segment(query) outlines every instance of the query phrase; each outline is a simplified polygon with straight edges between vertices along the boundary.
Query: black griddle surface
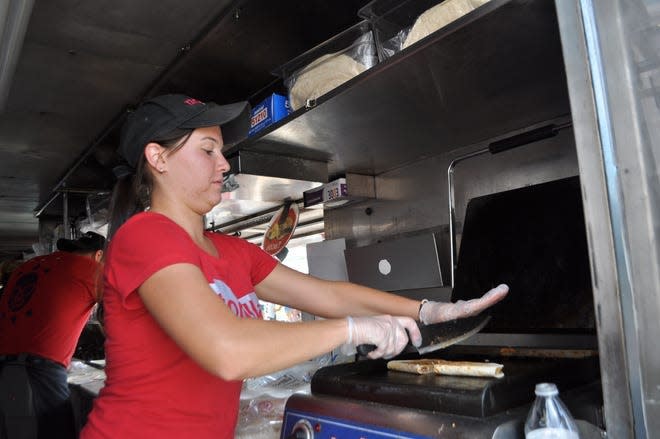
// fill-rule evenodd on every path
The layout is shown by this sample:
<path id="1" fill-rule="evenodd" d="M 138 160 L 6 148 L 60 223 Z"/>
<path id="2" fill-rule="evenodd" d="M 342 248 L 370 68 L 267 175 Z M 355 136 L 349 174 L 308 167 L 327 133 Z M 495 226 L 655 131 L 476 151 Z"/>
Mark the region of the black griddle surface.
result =
<path id="1" fill-rule="evenodd" d="M 504 378 L 482 378 L 429 375 L 419 375 L 387 370 L 386 360 L 369 360 L 320 368 L 311 380 L 311 393 L 343 397 L 392 405 L 473 417 L 487 417 L 530 402 L 534 399 L 534 387 L 537 382 L 553 382 L 558 385 L 560 392 L 593 382 L 599 378 L 599 363 L 597 357 L 582 359 L 494 358 L 490 360 L 504 365 Z M 463 355 L 459 358 L 449 358 L 444 354 L 443 359 L 462 361 L 483 361 L 487 359 L 480 356 L 471 357 Z"/>

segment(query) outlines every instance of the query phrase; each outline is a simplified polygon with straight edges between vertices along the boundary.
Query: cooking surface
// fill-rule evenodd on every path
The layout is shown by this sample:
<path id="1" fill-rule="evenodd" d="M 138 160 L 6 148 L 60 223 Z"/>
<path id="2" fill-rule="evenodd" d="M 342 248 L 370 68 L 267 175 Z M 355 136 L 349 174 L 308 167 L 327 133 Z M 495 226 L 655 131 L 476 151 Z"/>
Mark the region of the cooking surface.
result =
<path id="1" fill-rule="evenodd" d="M 500 379 L 411 374 L 387 370 L 386 360 L 372 360 L 326 367 L 318 370 L 312 379 L 311 388 L 313 394 L 340 396 L 367 401 L 473 417 L 487 417 L 532 401 L 534 397 L 534 385 L 543 381 L 556 382 L 561 392 L 598 380 L 599 366 L 597 357 L 579 359 L 505 358 L 491 358 L 491 361 L 503 364 L 505 377 Z M 455 357 L 444 350 L 442 355 L 429 355 L 424 358 L 441 358 L 450 360 L 485 361 L 485 357 L 476 355 Z"/>
<path id="2" fill-rule="evenodd" d="M 502 340 L 487 348 L 483 346 L 467 353 L 456 349 L 439 350 L 423 357 L 462 361 L 489 361 L 504 364 L 504 378 L 482 378 L 411 374 L 387 370 L 385 361 L 363 361 L 320 369 L 311 380 L 312 394 L 337 396 L 359 400 L 479 418 L 488 417 L 531 402 L 534 397 L 534 388 L 537 382 L 555 382 L 561 392 L 597 381 L 600 373 L 598 356 L 581 358 L 570 353 L 568 349 L 570 336 L 595 334 L 594 317 L 587 248 L 579 179 L 573 177 L 476 198 L 469 202 L 465 218 L 452 301 L 471 299 L 500 283 L 509 283 L 511 293 L 502 301 L 487 311 L 493 317 L 484 330 L 499 335 L 525 334 L 541 339 L 551 335 L 567 341 L 545 357 L 520 356 L 502 356 L 500 348 L 512 348 Z M 524 347 L 532 352 L 537 345 L 529 342 Z"/>

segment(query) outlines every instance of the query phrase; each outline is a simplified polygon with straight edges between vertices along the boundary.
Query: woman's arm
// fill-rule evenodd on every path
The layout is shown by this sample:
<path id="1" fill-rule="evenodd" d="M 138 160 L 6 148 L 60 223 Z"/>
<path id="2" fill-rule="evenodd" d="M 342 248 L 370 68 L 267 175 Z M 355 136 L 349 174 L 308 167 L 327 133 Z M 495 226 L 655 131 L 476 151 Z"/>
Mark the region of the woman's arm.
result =
<path id="1" fill-rule="evenodd" d="M 147 309 L 163 329 L 184 351 L 207 371 L 228 380 L 240 379 L 261 375 L 286 368 L 328 352 L 349 341 L 355 345 L 365 343 L 378 345 L 378 349 L 370 354 L 372 358 L 395 355 L 402 350 L 410 336 L 416 345 L 421 342 L 420 333 L 412 317 L 417 317 L 419 302 L 349 283 L 324 281 L 278 265 L 262 282 L 255 286 L 255 290 L 262 299 L 298 307 L 330 319 L 307 322 L 291 323 L 238 318 L 211 289 L 201 271 L 195 265 L 182 263 L 166 267 L 156 272 L 141 285 L 138 292 Z M 331 317 L 356 316 L 350 326 L 347 320 Z M 389 314 L 400 317 L 369 317 L 378 314 Z M 456 305 L 438 304 L 453 310 Z"/>
<path id="2" fill-rule="evenodd" d="M 357 317 L 350 323 L 345 319 L 334 319 L 294 323 L 238 318 L 212 290 L 198 267 L 191 264 L 176 264 L 159 270 L 142 284 L 138 292 L 149 312 L 178 346 L 203 368 L 213 374 L 229 380 L 241 379 L 261 375 L 286 368 L 328 352 L 347 342 L 355 344 L 369 343 L 377 345 L 377 349 L 369 354 L 372 358 L 395 355 L 405 347 L 409 334 L 416 344 L 421 342 L 419 331 L 412 319 L 403 317 Z"/>
<path id="3" fill-rule="evenodd" d="M 420 301 L 399 296 L 348 282 L 323 280 L 297 271 L 278 263 L 274 270 L 254 289 L 260 299 L 292 307 L 326 318 L 336 318 L 348 316 L 390 315 L 405 316 L 417 319 L 419 311 Z"/>
<path id="4" fill-rule="evenodd" d="M 238 318 L 211 289 L 198 267 L 190 264 L 176 264 L 159 270 L 142 284 L 138 291 L 146 307 L 159 324 L 177 344 L 184 351 L 206 370 L 227 380 L 242 379 L 283 369 L 330 351 L 348 341 L 348 325 L 346 320 L 326 320 L 293 324 L 289 323 Z"/>
<path id="5" fill-rule="evenodd" d="M 508 286 L 503 284 L 492 289 L 479 298 L 453 303 L 430 301 L 421 302 L 348 282 L 326 281 L 301 273 L 279 264 L 255 289 L 260 298 L 272 302 L 294 307 L 322 317 L 366 316 L 384 314 L 410 317 L 428 324 L 473 316 L 492 306 L 505 298 L 508 292 Z"/>

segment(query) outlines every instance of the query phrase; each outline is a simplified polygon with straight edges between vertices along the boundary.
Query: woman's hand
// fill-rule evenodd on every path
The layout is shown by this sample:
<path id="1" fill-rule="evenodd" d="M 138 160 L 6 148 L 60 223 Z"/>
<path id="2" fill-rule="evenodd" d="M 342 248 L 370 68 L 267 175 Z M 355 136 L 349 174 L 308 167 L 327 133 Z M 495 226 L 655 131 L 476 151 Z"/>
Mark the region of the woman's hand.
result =
<path id="1" fill-rule="evenodd" d="M 455 303 L 437 302 L 430 301 L 422 304 L 419 314 L 419 320 L 424 324 L 432 324 L 476 315 L 503 299 L 507 294 L 509 290 L 507 284 L 502 284 L 484 294 L 481 298 L 464 301 L 460 300 Z"/>
<path id="2" fill-rule="evenodd" d="M 367 344 L 375 345 L 376 349 L 368 354 L 368 357 L 374 359 L 382 357 L 387 358 L 393 357 L 402 351 L 407 344 L 410 336 L 411 341 L 416 347 L 421 344 L 421 335 L 415 322 L 412 318 L 384 315 L 371 317 L 348 317 L 349 345 L 358 346 L 356 345 Z"/>

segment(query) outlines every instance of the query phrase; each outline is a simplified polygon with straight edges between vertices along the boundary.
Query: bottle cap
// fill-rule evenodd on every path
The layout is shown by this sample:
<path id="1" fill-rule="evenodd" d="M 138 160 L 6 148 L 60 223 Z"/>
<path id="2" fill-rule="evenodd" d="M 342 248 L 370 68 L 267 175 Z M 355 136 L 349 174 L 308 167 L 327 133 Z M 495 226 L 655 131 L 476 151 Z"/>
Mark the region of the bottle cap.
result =
<path id="1" fill-rule="evenodd" d="M 558 394 L 558 390 L 555 384 L 553 383 L 537 383 L 535 389 L 535 394 L 538 396 L 551 396 L 556 395 Z"/>

